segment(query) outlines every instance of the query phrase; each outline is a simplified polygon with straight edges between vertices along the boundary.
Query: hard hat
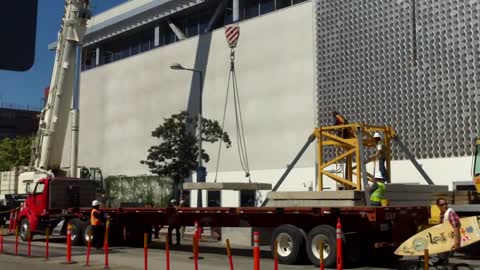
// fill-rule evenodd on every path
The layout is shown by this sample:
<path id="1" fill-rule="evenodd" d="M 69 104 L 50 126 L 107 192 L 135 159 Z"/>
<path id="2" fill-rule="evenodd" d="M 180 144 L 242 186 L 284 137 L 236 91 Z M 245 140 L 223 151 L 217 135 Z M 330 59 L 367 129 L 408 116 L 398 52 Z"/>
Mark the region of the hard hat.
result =
<path id="1" fill-rule="evenodd" d="M 172 203 L 176 203 L 176 201 L 177 200 L 173 199 L 169 202 Z"/>
<path id="2" fill-rule="evenodd" d="M 373 138 L 382 138 L 380 133 L 379 132 L 375 132 Z"/>
<path id="3" fill-rule="evenodd" d="M 99 206 L 101 204 L 98 200 L 94 200 L 92 203 L 93 208 L 95 206 Z"/>

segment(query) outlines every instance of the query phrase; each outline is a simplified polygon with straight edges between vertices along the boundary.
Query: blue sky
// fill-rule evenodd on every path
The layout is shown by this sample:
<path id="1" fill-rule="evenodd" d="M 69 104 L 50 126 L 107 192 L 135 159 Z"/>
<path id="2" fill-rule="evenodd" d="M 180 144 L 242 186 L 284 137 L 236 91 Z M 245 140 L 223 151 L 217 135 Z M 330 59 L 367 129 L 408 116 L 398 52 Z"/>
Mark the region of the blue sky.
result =
<path id="1" fill-rule="evenodd" d="M 37 30 L 35 58 L 34 64 L 30 70 L 23 72 L 16 72 L 0 70 L 0 103 L 12 103 L 18 105 L 23 105 L 36 106 L 40 108 L 43 95 L 43 89 L 49 85 L 52 71 L 55 53 L 47 50 L 48 44 L 56 40 L 64 10 L 64 0 L 38 0 Z M 92 11 L 94 15 L 120 4 L 127 1 L 125 0 L 92 0 Z"/>

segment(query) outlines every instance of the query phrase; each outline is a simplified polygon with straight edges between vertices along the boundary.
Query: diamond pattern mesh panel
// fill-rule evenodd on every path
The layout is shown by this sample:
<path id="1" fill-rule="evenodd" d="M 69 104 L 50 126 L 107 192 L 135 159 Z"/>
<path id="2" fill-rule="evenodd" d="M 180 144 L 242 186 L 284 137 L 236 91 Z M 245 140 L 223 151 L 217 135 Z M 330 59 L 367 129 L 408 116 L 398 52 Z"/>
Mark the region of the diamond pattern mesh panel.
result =
<path id="1" fill-rule="evenodd" d="M 409 149 L 418 158 L 452 157 L 472 155 L 474 138 L 480 130 L 480 23 L 480 0 L 381 0 L 355 1 L 333 0 L 314 0 L 316 34 L 316 74 L 318 121 L 320 125 L 331 125 L 331 111 L 338 110 L 351 121 L 393 126 Z M 394 147 L 394 159 L 403 159 L 404 155 Z"/>

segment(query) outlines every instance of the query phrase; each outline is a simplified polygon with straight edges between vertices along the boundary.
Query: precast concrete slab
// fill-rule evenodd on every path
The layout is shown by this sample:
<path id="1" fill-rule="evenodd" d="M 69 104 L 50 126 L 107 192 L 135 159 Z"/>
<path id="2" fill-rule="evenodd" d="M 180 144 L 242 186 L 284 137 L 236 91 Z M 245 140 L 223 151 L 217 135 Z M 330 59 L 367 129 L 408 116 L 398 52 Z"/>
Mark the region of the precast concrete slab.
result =
<path id="1" fill-rule="evenodd" d="M 239 182 L 192 182 L 190 183 L 184 183 L 182 187 L 186 190 L 272 190 L 272 184 L 267 183 L 249 182 L 251 183 Z"/>
<path id="2" fill-rule="evenodd" d="M 267 197 L 272 200 L 361 200 L 365 198 L 364 191 L 346 190 L 340 190 L 338 191 L 322 191 L 318 192 L 312 191 L 283 192 L 272 192 L 268 193 Z"/>
<path id="3" fill-rule="evenodd" d="M 267 203 L 267 207 L 344 207 L 361 206 L 365 206 L 365 202 L 362 200 L 271 200 Z"/>
<path id="4" fill-rule="evenodd" d="M 404 184 L 399 184 L 395 183 L 393 184 L 387 184 L 386 187 L 387 192 L 404 192 L 421 193 L 432 192 L 430 193 L 437 192 L 448 192 L 448 186 L 446 185 L 436 185 Z"/>

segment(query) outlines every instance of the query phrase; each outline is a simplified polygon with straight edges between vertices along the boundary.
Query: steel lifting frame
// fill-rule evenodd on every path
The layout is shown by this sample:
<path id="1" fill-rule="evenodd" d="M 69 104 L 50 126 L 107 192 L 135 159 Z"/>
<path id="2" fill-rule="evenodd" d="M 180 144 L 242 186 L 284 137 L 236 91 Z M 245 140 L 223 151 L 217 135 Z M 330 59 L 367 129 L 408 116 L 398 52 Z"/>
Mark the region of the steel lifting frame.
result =
<path id="1" fill-rule="evenodd" d="M 382 134 L 383 141 L 385 148 L 386 167 L 389 180 L 392 179 L 391 172 L 391 145 L 394 141 L 419 172 L 428 184 L 433 185 L 434 183 L 416 160 L 414 156 L 402 142 L 394 129 L 388 126 L 377 126 L 358 123 L 353 124 L 319 127 L 315 128 L 312 134 L 310 134 L 306 142 L 282 175 L 273 188 L 272 192 L 277 191 L 296 164 L 311 144 L 316 138 L 317 142 L 316 154 L 318 163 L 317 168 L 317 175 L 318 191 L 323 191 L 323 176 L 325 175 L 336 181 L 344 186 L 348 189 L 360 190 L 368 185 L 368 181 L 372 181 L 374 176 L 366 171 L 366 164 L 378 159 L 375 155 L 365 159 L 364 152 L 364 148 L 375 148 L 376 143 L 373 137 L 374 133 L 378 132 Z M 339 163 L 345 159 L 347 173 L 342 177 L 328 171 L 327 167 L 335 163 Z M 332 160 L 324 160 L 324 152 L 327 147 L 333 147 L 335 156 Z M 366 202 L 370 201 L 369 200 L 368 188 L 364 190 Z M 267 198 L 261 205 L 266 206 L 270 198 Z M 364 161 L 362 162 L 353 162 L 355 161 Z"/>
<path id="2" fill-rule="evenodd" d="M 371 181 L 374 176 L 368 173 L 365 168 L 366 164 L 377 159 L 374 155 L 366 160 L 364 156 L 364 148 L 375 148 L 376 143 L 372 135 L 376 132 L 381 133 L 385 149 L 386 167 L 388 175 L 391 176 L 390 162 L 391 156 L 391 143 L 396 134 L 393 128 L 386 126 L 376 126 L 358 123 L 353 124 L 330 126 L 315 128 L 314 133 L 317 140 L 318 174 L 318 190 L 323 191 L 323 175 L 327 176 L 349 189 L 362 190 L 362 186 L 367 185 L 367 179 Z M 327 169 L 330 165 L 341 162 L 345 160 L 345 172 L 344 177 L 331 173 Z M 330 147 L 334 149 L 333 153 L 335 156 L 329 160 L 324 159 L 324 151 Z M 363 164 L 357 161 L 365 161 Z"/>

